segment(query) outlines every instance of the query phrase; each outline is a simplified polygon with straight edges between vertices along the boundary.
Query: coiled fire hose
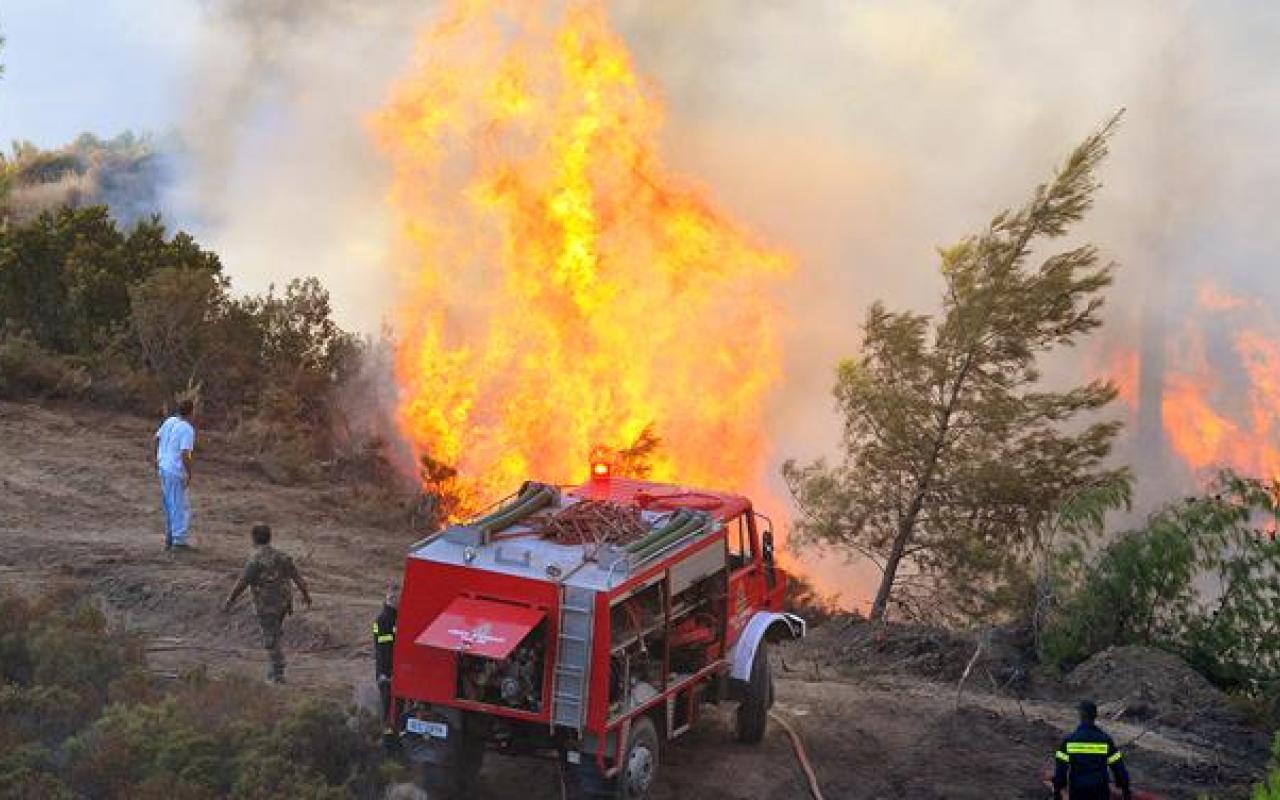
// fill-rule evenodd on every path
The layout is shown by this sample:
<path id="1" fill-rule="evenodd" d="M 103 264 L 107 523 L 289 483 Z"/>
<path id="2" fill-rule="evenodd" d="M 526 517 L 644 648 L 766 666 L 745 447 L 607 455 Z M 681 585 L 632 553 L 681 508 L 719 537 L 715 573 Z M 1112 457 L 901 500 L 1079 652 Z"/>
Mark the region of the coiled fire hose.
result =
<path id="1" fill-rule="evenodd" d="M 785 719 L 775 712 L 770 711 L 769 716 L 781 726 L 788 735 L 797 759 L 807 779 L 813 800 L 825 800 L 820 788 L 816 775 L 808 759 L 807 754 L 798 733 Z"/>

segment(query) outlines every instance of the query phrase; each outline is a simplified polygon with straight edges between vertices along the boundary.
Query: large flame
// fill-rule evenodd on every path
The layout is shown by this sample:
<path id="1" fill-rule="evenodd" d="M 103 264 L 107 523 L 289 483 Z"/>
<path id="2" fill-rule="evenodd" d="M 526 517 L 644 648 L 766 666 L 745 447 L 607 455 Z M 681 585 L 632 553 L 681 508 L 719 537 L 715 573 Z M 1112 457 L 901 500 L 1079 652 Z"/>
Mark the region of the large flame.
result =
<path id="1" fill-rule="evenodd" d="M 1198 287 L 1194 312 L 1187 316 L 1178 335 L 1168 343 L 1159 410 L 1169 448 L 1192 470 L 1199 471 L 1230 467 L 1247 474 L 1270 478 L 1280 478 L 1280 321 L 1259 303 L 1233 294 L 1208 280 Z M 1113 364 L 1112 372 L 1121 388 L 1121 398 L 1135 407 L 1138 403 L 1135 354 L 1122 354 Z"/>
<path id="2" fill-rule="evenodd" d="M 744 489 L 760 475 L 766 451 L 762 416 L 767 393 L 780 377 L 779 312 L 772 298 L 776 285 L 790 270 L 790 258 L 762 244 L 713 205 L 695 183 L 663 167 L 656 152 L 663 113 L 652 88 L 637 76 L 624 42 L 608 28 L 601 2 L 503 4 L 496 0 L 457 0 L 421 38 L 414 71 L 400 80 L 373 128 L 395 171 L 390 200 L 397 214 L 408 284 L 398 310 L 399 423 L 420 454 L 457 468 L 472 501 L 493 500 L 528 478 L 567 482 L 584 476 L 594 446 L 628 447 L 650 427 L 663 443 L 649 464 L 653 479 Z"/>

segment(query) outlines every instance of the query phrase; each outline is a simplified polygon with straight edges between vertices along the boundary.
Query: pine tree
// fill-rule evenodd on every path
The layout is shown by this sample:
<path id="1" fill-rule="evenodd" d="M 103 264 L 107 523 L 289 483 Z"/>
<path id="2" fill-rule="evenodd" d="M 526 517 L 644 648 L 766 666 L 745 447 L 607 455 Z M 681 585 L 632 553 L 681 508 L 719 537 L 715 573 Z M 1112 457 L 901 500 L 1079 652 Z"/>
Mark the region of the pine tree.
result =
<path id="1" fill-rule="evenodd" d="M 1070 345 L 1099 326 L 1103 290 L 1112 283 L 1113 265 L 1100 263 L 1098 250 L 1088 243 L 1041 257 L 1045 245 L 1064 236 L 1087 212 L 1100 185 L 1095 176 L 1119 120 L 1119 113 L 1077 147 L 1049 182 L 1038 187 L 1024 207 L 999 213 L 985 230 L 939 252 L 944 290 L 938 316 L 890 311 L 876 302 L 863 323 L 861 355 L 839 364 L 834 394 L 844 419 L 842 464 L 784 464 L 783 471 L 801 512 L 796 532 L 800 541 L 833 544 L 874 559 L 883 574 L 870 614 L 883 619 L 891 599 L 900 604 L 925 598 L 957 615 L 980 615 L 1008 600 L 1015 574 L 1028 579 L 1032 540 L 1062 499 L 1074 489 L 1097 482 L 1119 424 L 1111 421 L 1076 422 L 1080 416 L 1103 408 L 1116 394 L 1109 382 L 1095 381 L 1061 392 L 1043 388 L 1037 358 L 1057 348 Z"/>

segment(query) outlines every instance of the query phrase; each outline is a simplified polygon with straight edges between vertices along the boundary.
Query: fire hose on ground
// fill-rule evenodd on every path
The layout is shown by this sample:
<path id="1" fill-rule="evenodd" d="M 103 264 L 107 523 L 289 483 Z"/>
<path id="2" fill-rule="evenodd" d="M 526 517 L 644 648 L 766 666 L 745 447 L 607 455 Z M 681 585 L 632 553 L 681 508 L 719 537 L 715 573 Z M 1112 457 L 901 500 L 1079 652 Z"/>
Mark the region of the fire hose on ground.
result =
<path id="1" fill-rule="evenodd" d="M 794 752 L 808 783 L 809 792 L 814 800 L 824 800 L 816 775 L 810 763 L 805 749 L 797 731 L 782 717 L 771 710 L 768 715 L 783 728 L 789 737 Z"/>
<path id="2" fill-rule="evenodd" d="M 798 762 L 807 780 L 809 792 L 813 800 L 825 800 L 820 788 L 816 775 L 809 760 L 802 741 L 797 731 L 782 717 L 771 710 L 768 715 L 781 726 L 787 734 Z M 568 798 L 568 790 L 564 768 L 564 760 L 560 759 L 561 798 Z"/>

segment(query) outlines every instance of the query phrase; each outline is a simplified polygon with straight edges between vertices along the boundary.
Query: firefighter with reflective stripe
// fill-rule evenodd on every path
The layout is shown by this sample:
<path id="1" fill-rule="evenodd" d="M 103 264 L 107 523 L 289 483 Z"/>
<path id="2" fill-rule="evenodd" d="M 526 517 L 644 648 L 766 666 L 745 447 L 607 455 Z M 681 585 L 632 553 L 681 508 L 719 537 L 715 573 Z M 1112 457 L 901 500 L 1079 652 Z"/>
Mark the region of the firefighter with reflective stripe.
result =
<path id="1" fill-rule="evenodd" d="M 1055 754 L 1055 771 L 1053 781 L 1055 800 L 1062 800 L 1062 790 L 1069 787 L 1071 800 L 1107 800 L 1110 796 L 1109 769 L 1126 800 L 1131 798 L 1130 778 L 1122 754 L 1110 736 L 1096 726 L 1097 707 L 1093 701 L 1083 701 L 1079 707 L 1081 723 L 1076 730 L 1066 737 Z"/>
<path id="2" fill-rule="evenodd" d="M 396 631 L 397 610 L 399 597 L 399 585 L 393 581 L 388 583 L 382 609 L 372 626 L 374 645 L 376 679 L 381 699 L 384 724 L 384 738 L 394 738 L 394 733 L 389 726 L 391 677 L 393 668 L 392 657 Z"/>

